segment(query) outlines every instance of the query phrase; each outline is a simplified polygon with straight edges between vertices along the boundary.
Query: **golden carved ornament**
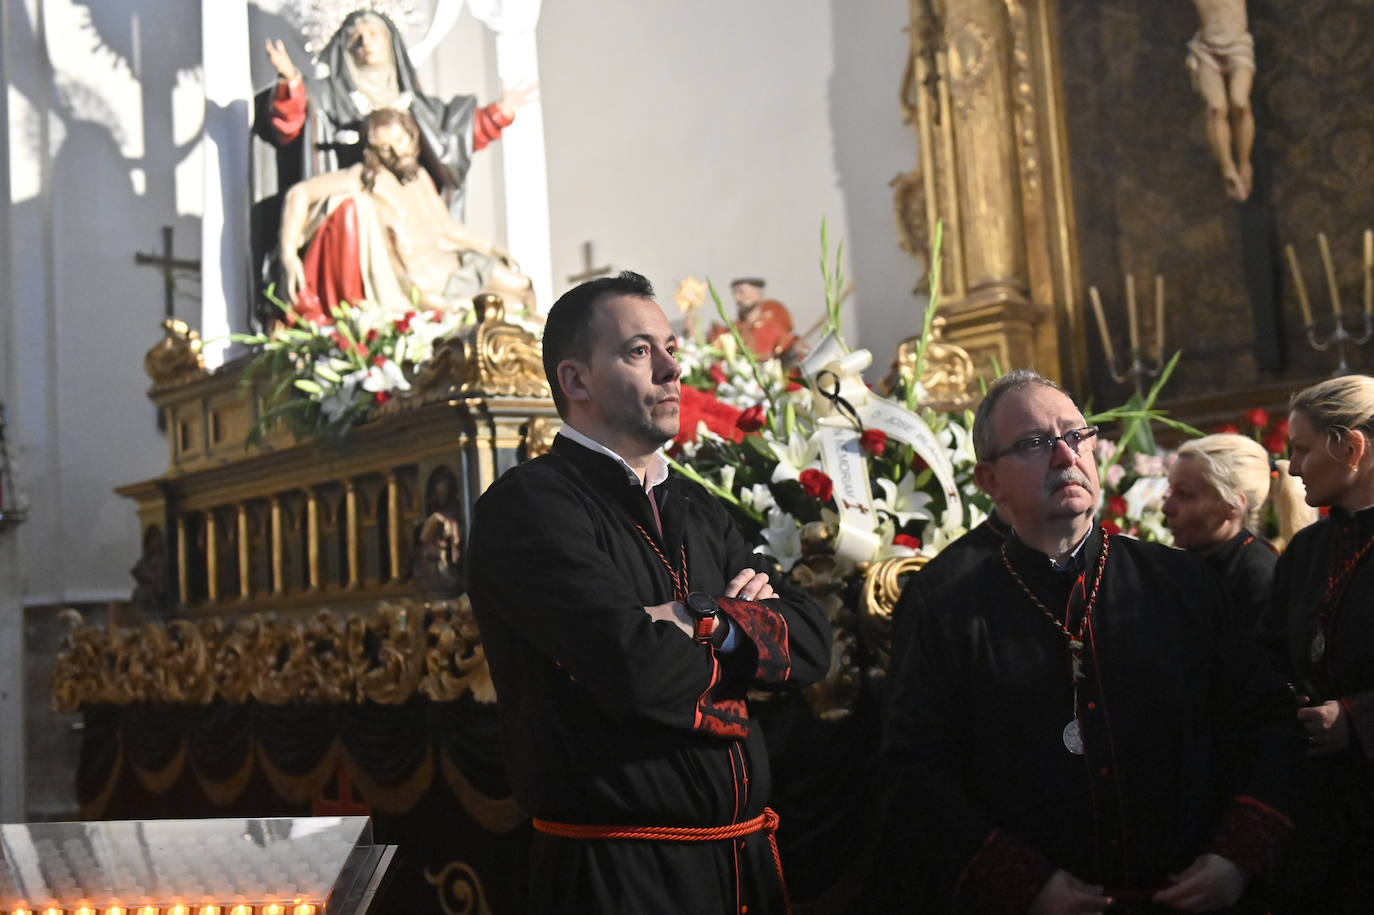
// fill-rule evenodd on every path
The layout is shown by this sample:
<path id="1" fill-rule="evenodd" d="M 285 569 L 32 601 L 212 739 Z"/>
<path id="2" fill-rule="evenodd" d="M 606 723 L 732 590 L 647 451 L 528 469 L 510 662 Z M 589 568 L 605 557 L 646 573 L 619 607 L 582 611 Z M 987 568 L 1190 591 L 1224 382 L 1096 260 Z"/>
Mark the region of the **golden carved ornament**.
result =
<path id="1" fill-rule="evenodd" d="M 925 362 L 920 381 L 927 394 L 919 403 L 932 409 L 950 412 L 971 408 L 978 398 L 973 388 L 978 374 L 973 360 L 965 348 L 942 341 L 942 336 L 945 320 L 942 316 L 932 319 L 931 337 L 925 353 Z M 879 385 L 880 392 L 887 396 L 898 389 L 900 380 L 910 376 L 914 369 L 917 339 L 913 337 L 902 342 L 896 350 L 890 372 Z"/>
<path id="2" fill-rule="evenodd" d="M 532 459 L 548 452 L 551 447 L 558 430 L 557 422 L 547 417 L 536 417 L 531 419 L 526 428 L 524 437 L 525 459 Z"/>
<path id="3" fill-rule="evenodd" d="M 145 370 L 152 380 L 154 390 L 172 386 L 199 379 L 207 375 L 201 350 L 202 344 L 199 333 L 183 321 L 173 318 L 166 318 L 161 323 L 166 335 L 146 353 L 144 362 Z"/>
<path id="4" fill-rule="evenodd" d="M 505 321 L 505 302 L 497 295 L 485 293 L 473 298 L 478 323 L 466 332 L 449 337 L 435 347 L 432 357 L 417 374 L 410 393 L 394 401 L 396 409 L 461 396 L 479 395 L 494 396 L 547 397 L 550 393 L 543 369 L 541 345 L 537 337 L 523 327 Z"/>
<path id="5" fill-rule="evenodd" d="M 424 871 L 425 880 L 434 887 L 441 908 L 445 915 L 492 915 L 485 897 L 485 891 L 479 876 L 471 866 L 464 862 L 455 860 L 448 863 L 436 873 L 427 867 Z"/>
<path id="6" fill-rule="evenodd" d="M 173 704 L 206 705 L 217 699 L 236 704 L 253 700 L 267 705 L 359 703 L 401 704 L 419 695 L 446 702 L 469 692 L 480 702 L 493 702 L 495 697 L 476 623 L 465 595 L 449 602 L 420 603 L 407 599 L 380 603 L 368 613 L 342 614 L 323 609 L 307 619 L 289 620 L 262 613 L 235 619 L 180 620 L 125 629 L 87 626 L 76 611 L 64 611 L 60 618 L 67 628 L 54 670 L 51 699 L 53 710 L 67 715 L 87 705 Z"/>
<path id="7" fill-rule="evenodd" d="M 891 657 L 892 615 L 901 593 L 906 576 L 920 570 L 929 560 L 928 556 L 895 557 L 874 563 L 867 569 L 860 600 L 862 618 L 859 622 L 860 631 L 865 641 L 873 647 L 876 658 L 874 675 L 879 676 L 889 668 Z"/>

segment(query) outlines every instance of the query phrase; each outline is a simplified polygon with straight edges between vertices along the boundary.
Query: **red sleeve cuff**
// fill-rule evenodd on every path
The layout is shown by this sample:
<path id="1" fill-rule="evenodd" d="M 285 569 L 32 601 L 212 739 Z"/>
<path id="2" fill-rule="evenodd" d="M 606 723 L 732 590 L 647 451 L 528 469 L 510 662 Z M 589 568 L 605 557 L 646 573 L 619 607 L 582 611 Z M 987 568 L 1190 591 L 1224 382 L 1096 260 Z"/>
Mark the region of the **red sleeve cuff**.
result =
<path id="1" fill-rule="evenodd" d="M 496 102 L 476 110 L 473 126 L 473 151 L 479 151 L 500 137 L 503 129 L 513 123 L 514 116 L 507 116 Z"/>
<path id="2" fill-rule="evenodd" d="M 298 79 L 289 83 L 278 78 L 273 98 L 271 123 L 278 140 L 283 143 L 290 143 L 302 133 L 306 118 L 307 96 L 303 79 Z"/>
<path id="3" fill-rule="evenodd" d="M 1293 826 L 1292 822 L 1287 816 L 1251 797 L 1239 796 L 1234 798 L 1226 809 L 1209 850 L 1230 860 L 1248 874 L 1258 875 L 1270 872 L 1274 865 L 1277 855 Z"/>
<path id="4" fill-rule="evenodd" d="M 1022 913 L 1027 910 L 1041 889 L 1058 868 L 1036 851 L 1000 830 L 994 830 L 961 873 L 955 888 L 957 908 L 961 911 L 989 913 Z"/>
<path id="5" fill-rule="evenodd" d="M 786 682 L 790 676 L 791 667 L 787 623 L 782 615 L 760 602 L 721 597 L 716 599 L 719 607 L 740 629 L 742 635 L 750 639 L 757 651 L 757 662 L 753 679 L 759 683 L 774 684 Z"/>

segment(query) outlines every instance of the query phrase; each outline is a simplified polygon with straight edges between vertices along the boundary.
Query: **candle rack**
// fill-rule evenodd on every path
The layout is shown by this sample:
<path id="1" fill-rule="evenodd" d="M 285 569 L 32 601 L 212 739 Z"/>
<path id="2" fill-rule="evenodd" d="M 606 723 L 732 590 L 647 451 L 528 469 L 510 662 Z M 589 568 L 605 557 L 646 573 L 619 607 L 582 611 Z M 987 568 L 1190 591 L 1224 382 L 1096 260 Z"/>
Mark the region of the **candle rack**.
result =
<path id="1" fill-rule="evenodd" d="M 1337 376 L 1348 374 L 1352 371 L 1347 358 L 1347 347 L 1363 347 L 1374 335 L 1374 230 L 1366 229 L 1363 236 L 1362 272 L 1363 276 L 1363 330 L 1357 333 L 1347 330 L 1332 256 L 1326 233 L 1318 233 L 1317 240 L 1332 307 L 1332 330 L 1325 339 L 1319 339 L 1307 289 L 1294 247 L 1290 243 L 1284 247 L 1296 288 L 1304 321 L 1304 330 L 1309 346 L 1319 352 L 1324 352 L 1335 346 L 1339 357 L 1339 363 L 1332 375 Z"/>
<path id="2" fill-rule="evenodd" d="M 1124 371 L 1119 370 L 1115 352 L 1098 289 L 1090 286 L 1089 293 L 1108 369 L 1114 381 L 1119 384 L 1130 380 L 1138 397 L 1143 397 L 1146 383 L 1159 375 L 1163 364 L 1162 357 L 1165 337 L 1164 324 L 1164 281 L 1162 275 L 1155 275 L 1155 341 L 1147 354 L 1140 344 L 1140 328 L 1134 278 L 1130 273 L 1125 278 L 1129 343 L 1129 364 Z"/>

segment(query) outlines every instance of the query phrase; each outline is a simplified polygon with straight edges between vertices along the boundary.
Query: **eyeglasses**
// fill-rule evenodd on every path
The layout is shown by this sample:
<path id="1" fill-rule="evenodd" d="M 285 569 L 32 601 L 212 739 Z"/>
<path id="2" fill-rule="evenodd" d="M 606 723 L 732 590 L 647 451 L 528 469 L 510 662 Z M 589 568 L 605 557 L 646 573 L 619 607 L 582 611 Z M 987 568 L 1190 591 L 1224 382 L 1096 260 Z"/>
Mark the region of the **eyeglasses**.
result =
<path id="1" fill-rule="evenodd" d="M 1071 430 L 1057 436 L 1033 436 L 1021 439 L 994 455 L 992 461 L 1010 454 L 1028 460 L 1044 456 L 1052 452 L 1058 442 L 1063 441 L 1075 454 L 1079 454 L 1084 442 L 1095 437 L 1099 431 L 1098 426 L 1087 426 Z"/>

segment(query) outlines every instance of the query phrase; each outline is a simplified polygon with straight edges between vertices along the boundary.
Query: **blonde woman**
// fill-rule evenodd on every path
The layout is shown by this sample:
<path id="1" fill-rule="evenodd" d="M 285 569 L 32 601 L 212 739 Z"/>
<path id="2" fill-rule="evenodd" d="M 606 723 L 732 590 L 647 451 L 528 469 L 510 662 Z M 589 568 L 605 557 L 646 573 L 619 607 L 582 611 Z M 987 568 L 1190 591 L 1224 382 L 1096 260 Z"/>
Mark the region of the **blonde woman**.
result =
<path id="1" fill-rule="evenodd" d="M 1162 508 L 1177 547 L 1200 553 L 1224 582 L 1234 607 L 1243 615 L 1245 628 L 1251 629 L 1267 601 L 1278 551 L 1296 530 L 1316 519 L 1316 511 L 1305 504 L 1301 481 L 1285 472 L 1287 462 L 1280 462 L 1279 473 L 1272 472 L 1268 452 L 1260 443 L 1239 434 L 1216 434 L 1185 442 L 1169 474 L 1170 489 Z M 1281 523 L 1278 541 L 1272 544 L 1262 536 L 1264 508 L 1273 501 Z"/>
<path id="2" fill-rule="evenodd" d="M 1311 793 L 1311 814 L 1299 822 L 1284 883 L 1292 903 L 1283 912 L 1364 912 L 1374 895 L 1374 765 L 1374 554 L 1374 378 L 1353 374 L 1325 381 L 1302 391 L 1292 400 L 1290 418 L 1291 473 L 1303 478 L 1309 505 L 1331 507 L 1329 516 L 1297 533 L 1277 563 L 1271 601 L 1257 629 L 1262 643 L 1300 695 L 1297 718 L 1308 745 L 1306 783 Z"/>

